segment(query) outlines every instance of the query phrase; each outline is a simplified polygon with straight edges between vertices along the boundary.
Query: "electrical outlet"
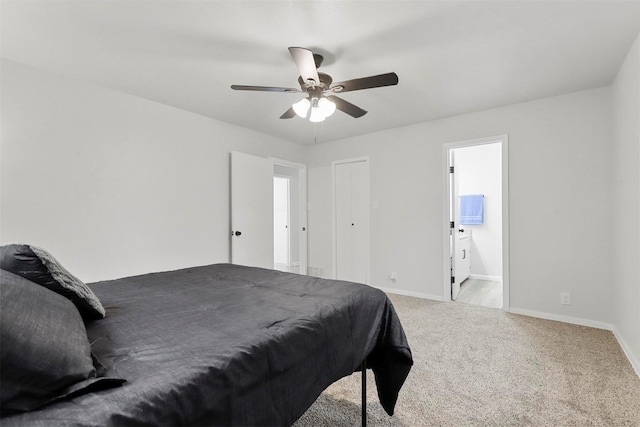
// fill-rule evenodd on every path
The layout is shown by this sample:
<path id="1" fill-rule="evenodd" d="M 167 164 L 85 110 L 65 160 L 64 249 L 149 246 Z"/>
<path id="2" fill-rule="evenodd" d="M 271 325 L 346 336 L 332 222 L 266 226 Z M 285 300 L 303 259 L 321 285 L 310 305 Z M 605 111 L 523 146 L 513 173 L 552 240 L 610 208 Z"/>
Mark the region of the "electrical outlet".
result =
<path id="1" fill-rule="evenodd" d="M 563 305 L 571 305 L 571 300 L 570 293 L 566 292 L 562 293 L 560 293 L 560 303 Z"/>
<path id="2" fill-rule="evenodd" d="M 390 278 L 392 281 L 396 281 L 397 279 L 397 272 L 392 272 L 391 271 Z"/>

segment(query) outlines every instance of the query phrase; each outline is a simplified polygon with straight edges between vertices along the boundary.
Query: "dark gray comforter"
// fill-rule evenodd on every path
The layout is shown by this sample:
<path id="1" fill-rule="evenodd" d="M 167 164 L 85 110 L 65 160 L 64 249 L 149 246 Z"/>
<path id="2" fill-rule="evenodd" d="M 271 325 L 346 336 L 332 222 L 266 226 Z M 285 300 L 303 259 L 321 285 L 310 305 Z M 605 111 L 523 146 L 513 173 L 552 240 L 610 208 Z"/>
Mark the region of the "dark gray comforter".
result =
<path id="1" fill-rule="evenodd" d="M 364 285 L 226 264 L 221 264 L 151 274 L 95 283 L 90 285 L 107 310 L 107 317 L 89 324 L 87 328 L 94 356 L 104 375 L 128 380 L 121 387 L 88 394 L 32 412 L 2 419 L 2 426 L 28 425 L 32 426 L 75 425 L 109 426 L 126 425 L 290 425 L 308 408 L 329 384 L 355 371 L 367 355 L 367 366 L 374 371 L 380 400 L 386 411 L 392 415 L 399 391 L 410 369 L 412 357 L 405 335 L 391 303 L 383 292 Z"/>

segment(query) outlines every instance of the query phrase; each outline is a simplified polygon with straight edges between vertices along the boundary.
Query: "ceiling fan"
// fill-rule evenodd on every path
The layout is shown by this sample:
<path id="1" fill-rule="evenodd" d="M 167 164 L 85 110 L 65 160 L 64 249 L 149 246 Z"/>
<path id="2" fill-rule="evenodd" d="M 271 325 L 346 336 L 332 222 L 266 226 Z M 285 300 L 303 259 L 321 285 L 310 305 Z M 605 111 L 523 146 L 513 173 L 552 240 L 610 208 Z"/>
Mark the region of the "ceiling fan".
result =
<path id="1" fill-rule="evenodd" d="M 300 76 L 298 80 L 301 89 L 296 88 L 238 85 L 231 85 L 231 89 L 238 90 L 278 92 L 291 93 L 307 93 L 305 97 L 295 103 L 279 119 L 289 119 L 297 115 L 303 118 L 308 118 L 312 122 L 320 122 L 332 114 L 337 109 L 355 118 L 365 115 L 367 111 L 333 94 L 358 90 L 395 85 L 398 83 L 398 77 L 394 72 L 333 83 L 332 76 L 317 71 L 323 60 L 323 55 L 315 54 L 309 49 L 298 47 L 288 47 L 289 51 L 298 68 Z"/>

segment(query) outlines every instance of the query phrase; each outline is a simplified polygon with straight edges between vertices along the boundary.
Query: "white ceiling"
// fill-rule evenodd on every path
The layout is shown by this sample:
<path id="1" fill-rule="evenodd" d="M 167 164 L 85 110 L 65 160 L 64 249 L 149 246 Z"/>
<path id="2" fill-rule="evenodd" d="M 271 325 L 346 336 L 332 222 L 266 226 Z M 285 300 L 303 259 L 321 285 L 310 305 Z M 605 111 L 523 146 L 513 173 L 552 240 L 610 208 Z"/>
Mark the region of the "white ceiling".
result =
<path id="1" fill-rule="evenodd" d="M 218 1 L 86 0 L 2 1 L 1 17 L 2 57 L 91 82 L 301 144 L 329 141 L 401 126 L 610 84 L 640 29 L 640 1 L 306 1 Z M 321 70 L 338 81 L 395 71 L 399 77 L 399 85 L 341 94 L 342 98 L 370 112 L 357 120 L 339 111 L 314 129 L 314 124 L 299 118 L 284 120 L 278 119 L 302 94 L 232 91 L 230 84 L 297 87 L 297 69 L 288 52 L 288 46 L 306 47 L 326 56 Z"/>

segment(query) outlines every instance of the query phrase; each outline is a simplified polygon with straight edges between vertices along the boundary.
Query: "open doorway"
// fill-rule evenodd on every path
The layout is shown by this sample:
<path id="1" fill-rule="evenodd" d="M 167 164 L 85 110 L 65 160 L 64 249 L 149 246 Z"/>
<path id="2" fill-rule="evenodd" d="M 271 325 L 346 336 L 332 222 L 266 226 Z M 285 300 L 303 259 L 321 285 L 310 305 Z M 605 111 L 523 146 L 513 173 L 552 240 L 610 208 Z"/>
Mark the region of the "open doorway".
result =
<path id="1" fill-rule="evenodd" d="M 291 177 L 275 174 L 273 188 L 274 194 L 274 266 L 276 269 L 290 271 L 294 266 L 291 261 L 291 235 L 290 231 L 291 215 L 291 196 L 290 191 Z"/>
<path id="2" fill-rule="evenodd" d="M 444 288 L 445 299 L 496 308 L 509 309 L 508 250 L 508 167 L 507 135 L 496 137 L 446 144 L 443 151 L 444 167 L 447 175 L 445 195 L 446 217 L 443 264 L 445 281 Z"/>
<path id="3" fill-rule="evenodd" d="M 279 160 L 274 160 L 273 179 L 273 194 L 274 200 L 273 207 L 274 211 L 273 220 L 274 246 L 274 269 L 289 272 L 307 274 L 306 201 L 306 166 Z"/>

